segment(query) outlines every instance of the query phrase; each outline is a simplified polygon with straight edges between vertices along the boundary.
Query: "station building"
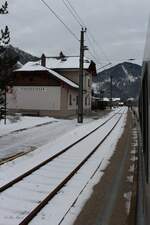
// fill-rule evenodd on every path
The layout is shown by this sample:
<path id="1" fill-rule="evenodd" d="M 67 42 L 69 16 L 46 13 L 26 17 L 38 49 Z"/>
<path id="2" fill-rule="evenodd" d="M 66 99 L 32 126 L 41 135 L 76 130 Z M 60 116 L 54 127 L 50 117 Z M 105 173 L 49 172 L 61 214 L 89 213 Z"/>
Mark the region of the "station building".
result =
<path id="1" fill-rule="evenodd" d="M 8 89 L 7 96 L 7 107 L 9 113 L 20 113 L 28 115 L 49 116 L 65 117 L 71 115 L 77 114 L 78 104 L 79 80 L 79 57 L 66 57 L 61 53 L 58 58 L 53 58 L 45 57 L 45 55 L 42 55 L 41 60 L 36 62 L 29 62 L 20 68 L 13 72 L 13 86 Z M 91 111 L 91 103 L 92 99 L 91 95 L 92 91 L 92 76 L 96 74 L 96 67 L 94 62 L 85 59 L 84 62 L 83 92 L 83 103 L 84 113 Z"/>

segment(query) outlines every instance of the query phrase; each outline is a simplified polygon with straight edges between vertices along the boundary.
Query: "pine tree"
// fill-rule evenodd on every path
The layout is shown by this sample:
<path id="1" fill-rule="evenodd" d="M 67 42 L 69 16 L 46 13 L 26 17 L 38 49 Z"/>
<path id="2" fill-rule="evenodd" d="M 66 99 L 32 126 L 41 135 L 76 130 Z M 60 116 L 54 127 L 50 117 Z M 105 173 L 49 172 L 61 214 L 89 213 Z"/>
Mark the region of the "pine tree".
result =
<path id="1" fill-rule="evenodd" d="M 8 75 L 9 65 L 10 64 L 4 63 L 8 61 L 8 60 L 3 57 L 2 55 L 4 52 L 6 48 L 10 41 L 10 34 L 8 26 L 4 26 L 6 27 L 0 31 L 0 119 L 5 118 L 6 118 L 6 88 L 8 79 Z M 0 14 L 3 15 L 8 14 L 8 4 L 6 0 L 5 3 L 1 6 L 0 10 Z"/>
<path id="2" fill-rule="evenodd" d="M 4 26 L 6 27 L 3 29 L 1 29 L 0 36 L 0 54 L 4 51 L 7 45 L 9 44 L 10 40 L 10 34 L 8 26 Z M 7 1 L 1 6 L 0 10 L 0 14 L 3 15 L 8 14 L 8 5 Z"/>
<path id="3" fill-rule="evenodd" d="M 0 9 L 0 14 L 8 14 L 8 4 L 6 0 L 5 2 Z"/>

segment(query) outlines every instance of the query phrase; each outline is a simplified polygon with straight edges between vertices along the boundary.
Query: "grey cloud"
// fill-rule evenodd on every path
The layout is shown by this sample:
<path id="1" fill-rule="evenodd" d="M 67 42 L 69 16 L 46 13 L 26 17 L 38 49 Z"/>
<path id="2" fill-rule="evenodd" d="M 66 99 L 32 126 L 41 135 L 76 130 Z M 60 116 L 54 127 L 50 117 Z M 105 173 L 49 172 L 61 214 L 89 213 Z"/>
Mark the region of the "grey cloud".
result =
<path id="1" fill-rule="evenodd" d="M 135 57 L 142 58 L 147 27 L 150 5 L 150 0 L 81 0 L 70 0 L 86 23 L 89 29 L 101 47 L 105 50 L 107 55 L 112 59 L 126 58 Z M 65 29 L 40 1 L 41 0 L 8 0 L 10 14 L 7 16 L 2 16 L 0 22 L 1 26 L 8 24 L 11 30 L 11 40 L 12 44 L 25 50 L 29 51 L 33 54 L 39 56 L 43 52 L 49 55 L 54 55 L 58 54 L 58 51 L 62 49 L 68 54 L 79 54 L 79 44 Z M 71 28 L 79 38 L 80 28 L 65 8 L 61 0 L 46 0 L 51 6 Z M 105 61 L 106 59 L 99 47 L 95 45 L 95 48 L 99 55 L 101 60 Z"/>

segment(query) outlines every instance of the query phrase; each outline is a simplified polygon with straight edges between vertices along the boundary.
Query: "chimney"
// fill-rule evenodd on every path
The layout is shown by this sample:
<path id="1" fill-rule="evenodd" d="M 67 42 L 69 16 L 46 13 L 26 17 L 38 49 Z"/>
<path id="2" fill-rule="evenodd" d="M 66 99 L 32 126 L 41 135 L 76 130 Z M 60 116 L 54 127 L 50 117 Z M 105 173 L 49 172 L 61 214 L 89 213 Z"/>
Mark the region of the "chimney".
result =
<path id="1" fill-rule="evenodd" d="M 62 51 L 61 51 L 59 55 L 59 58 L 62 62 L 67 60 L 65 55 L 64 55 Z"/>
<path id="2" fill-rule="evenodd" d="M 46 67 L 46 58 L 45 54 L 42 54 L 41 59 L 41 66 Z"/>

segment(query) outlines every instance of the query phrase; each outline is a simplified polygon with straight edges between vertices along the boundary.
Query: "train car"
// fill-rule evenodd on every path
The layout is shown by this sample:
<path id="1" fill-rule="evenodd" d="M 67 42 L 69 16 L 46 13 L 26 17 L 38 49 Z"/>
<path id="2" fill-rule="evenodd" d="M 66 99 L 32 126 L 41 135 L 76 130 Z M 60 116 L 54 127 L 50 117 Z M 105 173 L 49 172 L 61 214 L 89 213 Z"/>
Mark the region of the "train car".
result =
<path id="1" fill-rule="evenodd" d="M 139 117 L 141 132 L 139 132 L 139 138 L 138 171 L 138 183 L 137 204 L 137 218 L 136 225 L 146 225 L 150 224 L 150 22 L 149 24 L 149 28 L 148 30 L 146 43 L 143 62 L 142 71 L 141 90 L 139 100 Z"/>
<path id="2" fill-rule="evenodd" d="M 140 121 L 142 137 L 143 149 L 144 159 L 145 169 L 146 179 L 149 184 L 150 182 L 150 26 L 149 24 L 149 29 L 148 31 L 146 45 L 145 49 L 144 58 L 142 69 L 142 74 L 141 91 L 139 101 L 139 109 Z"/>

